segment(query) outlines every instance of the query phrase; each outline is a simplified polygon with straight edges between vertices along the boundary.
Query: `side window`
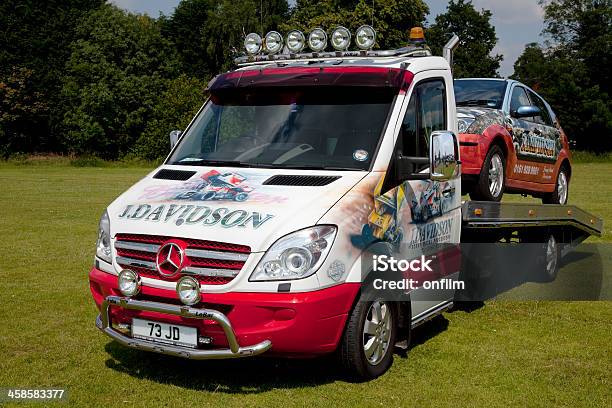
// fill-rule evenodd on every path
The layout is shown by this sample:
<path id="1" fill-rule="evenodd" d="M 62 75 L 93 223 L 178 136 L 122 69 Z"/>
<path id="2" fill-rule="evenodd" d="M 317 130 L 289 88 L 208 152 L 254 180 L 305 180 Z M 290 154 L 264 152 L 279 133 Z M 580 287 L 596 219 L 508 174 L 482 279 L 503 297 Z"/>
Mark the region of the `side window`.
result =
<path id="1" fill-rule="evenodd" d="M 536 122 L 544 124 L 548 126 L 553 126 L 553 123 L 551 117 L 545 104 L 541 98 L 533 92 L 529 91 L 529 95 L 534 106 L 538 107 L 542 113 L 534 118 Z"/>
<path id="2" fill-rule="evenodd" d="M 531 102 L 524 88 L 519 86 L 515 86 L 512 92 L 511 100 L 510 105 L 510 111 L 515 112 L 520 106 L 524 106 L 531 105 Z"/>
<path id="3" fill-rule="evenodd" d="M 429 157 L 429 142 L 431 134 L 433 131 L 446 129 L 446 92 L 444 82 L 441 80 L 425 81 L 417 85 L 414 89 L 402 123 L 401 138 L 401 151 L 404 156 Z"/>

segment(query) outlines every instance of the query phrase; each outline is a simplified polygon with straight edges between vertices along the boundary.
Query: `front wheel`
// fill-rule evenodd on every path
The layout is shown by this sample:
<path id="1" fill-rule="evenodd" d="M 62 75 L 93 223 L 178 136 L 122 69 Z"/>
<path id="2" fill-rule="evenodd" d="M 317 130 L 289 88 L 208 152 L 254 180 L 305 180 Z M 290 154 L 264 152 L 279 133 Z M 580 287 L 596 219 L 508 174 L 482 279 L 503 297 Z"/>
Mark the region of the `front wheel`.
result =
<path id="1" fill-rule="evenodd" d="M 499 146 L 495 145 L 488 152 L 484 162 L 477 182 L 470 194 L 471 200 L 500 201 L 504 193 L 506 177 L 506 163 L 505 156 L 502 150 Z"/>
<path id="2" fill-rule="evenodd" d="M 381 300 L 371 301 L 358 301 L 348 319 L 347 325 L 340 346 L 339 354 L 342 364 L 352 378 L 360 381 L 373 379 L 385 373 L 391 365 L 393 360 L 393 348 L 396 340 L 397 330 L 397 311 L 393 303 Z"/>
<path id="3" fill-rule="evenodd" d="M 566 166 L 562 166 L 558 173 L 554 192 L 545 194 L 542 200 L 544 204 L 559 204 L 564 205 L 567 203 L 569 188 L 569 179 L 568 175 L 569 173 Z"/>

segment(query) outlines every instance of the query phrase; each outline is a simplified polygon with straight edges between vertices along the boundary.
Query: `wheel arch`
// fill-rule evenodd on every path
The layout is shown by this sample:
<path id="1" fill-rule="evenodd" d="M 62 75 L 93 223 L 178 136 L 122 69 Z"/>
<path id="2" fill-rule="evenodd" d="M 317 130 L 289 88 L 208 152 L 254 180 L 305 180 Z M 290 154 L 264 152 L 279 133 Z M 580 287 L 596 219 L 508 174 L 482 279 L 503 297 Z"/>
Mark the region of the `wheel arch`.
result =
<path id="1" fill-rule="evenodd" d="M 572 174 L 572 167 L 570 161 L 566 156 L 561 162 L 559 166 L 559 170 L 565 167 L 567 170 L 568 179 L 571 180 Z"/>

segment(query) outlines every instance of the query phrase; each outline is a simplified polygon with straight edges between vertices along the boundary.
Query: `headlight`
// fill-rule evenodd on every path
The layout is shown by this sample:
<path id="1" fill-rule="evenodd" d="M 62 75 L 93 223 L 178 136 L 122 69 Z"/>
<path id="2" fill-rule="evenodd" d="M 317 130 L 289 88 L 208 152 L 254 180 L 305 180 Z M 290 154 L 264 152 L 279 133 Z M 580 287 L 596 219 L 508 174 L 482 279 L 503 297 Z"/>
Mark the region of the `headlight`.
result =
<path id="1" fill-rule="evenodd" d="M 351 35 L 348 29 L 339 25 L 332 33 L 331 38 L 331 43 L 334 48 L 339 51 L 343 51 L 347 49 L 350 45 Z"/>
<path id="2" fill-rule="evenodd" d="M 265 37 L 264 46 L 265 50 L 270 54 L 275 54 L 281 51 L 283 44 L 283 40 L 281 34 L 275 31 L 270 31 L 272 32 L 267 33 Z"/>
<path id="3" fill-rule="evenodd" d="M 305 44 L 305 39 L 304 35 L 301 31 L 297 30 L 293 30 L 288 33 L 287 38 L 287 47 L 291 53 L 299 53 L 304 48 Z"/>
<path id="4" fill-rule="evenodd" d="M 374 45 L 376 37 L 376 33 L 372 27 L 368 25 L 363 25 L 357 29 L 355 36 L 355 42 L 358 47 L 362 50 L 367 50 L 371 49 Z"/>
<path id="5" fill-rule="evenodd" d="M 177 282 L 176 291 L 181 302 L 187 305 L 193 305 L 199 302 L 201 298 L 200 288 L 200 284 L 195 278 L 188 276 L 184 276 Z"/>
<path id="6" fill-rule="evenodd" d="M 124 269 L 119 273 L 118 278 L 118 287 L 121 293 L 125 296 L 131 297 L 137 295 L 140 291 L 141 285 L 141 281 L 140 277 L 137 273 L 133 271 L 128 269 Z"/>
<path id="7" fill-rule="evenodd" d="M 244 43 L 245 48 L 248 54 L 253 55 L 257 54 L 261 51 L 262 45 L 262 40 L 260 36 L 256 33 L 251 33 L 246 36 Z"/>
<path id="8" fill-rule="evenodd" d="M 109 216 L 106 210 L 100 219 L 99 224 L 98 235 L 96 247 L 96 256 L 105 261 L 112 264 L 111 253 L 110 226 Z"/>
<path id="9" fill-rule="evenodd" d="M 458 119 L 458 132 L 461 133 L 466 133 L 469 128 L 475 120 L 475 118 L 460 118 L 462 119 Z"/>
<path id="10" fill-rule="evenodd" d="M 332 246 L 337 230 L 336 226 L 324 225 L 309 228 L 292 233 L 276 241 L 266 253 L 250 277 L 250 281 L 266 281 L 299 279 L 307 277 L 315 273 L 324 261 Z"/>
<path id="11" fill-rule="evenodd" d="M 327 44 L 327 34 L 323 29 L 319 28 L 314 28 L 310 33 L 308 39 L 309 48 L 315 52 L 321 52 L 326 48 Z"/>

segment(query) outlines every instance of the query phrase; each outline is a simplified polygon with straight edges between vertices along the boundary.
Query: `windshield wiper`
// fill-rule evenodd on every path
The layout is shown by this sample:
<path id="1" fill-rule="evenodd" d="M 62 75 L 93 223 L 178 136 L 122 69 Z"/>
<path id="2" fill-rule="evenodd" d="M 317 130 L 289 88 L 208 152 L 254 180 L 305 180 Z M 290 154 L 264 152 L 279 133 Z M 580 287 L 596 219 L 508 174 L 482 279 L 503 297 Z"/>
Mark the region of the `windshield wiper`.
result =
<path id="1" fill-rule="evenodd" d="M 276 166 L 272 165 L 263 163 L 255 163 L 239 161 L 229 160 L 203 159 L 191 158 L 186 158 L 172 164 L 188 165 L 195 166 L 211 165 L 241 167 L 268 168 L 273 168 Z"/>
<path id="2" fill-rule="evenodd" d="M 308 165 L 288 165 L 284 166 L 276 166 L 289 169 L 294 169 L 301 170 L 299 169 L 308 170 L 327 170 L 348 171 L 365 171 L 365 170 L 357 168 L 346 167 L 334 166 L 328 166 Z"/>
<path id="3" fill-rule="evenodd" d="M 187 158 L 174 163 L 172 164 L 188 165 L 195 166 L 210 165 L 231 166 L 240 167 L 244 167 L 248 166 L 248 163 L 240 162 L 241 161 L 224 160 L 202 159 Z"/>
<path id="4" fill-rule="evenodd" d="M 457 101 L 456 106 L 482 106 L 493 107 L 496 105 L 496 101 L 489 99 L 470 99 L 472 100 L 467 100 L 458 102 Z"/>

